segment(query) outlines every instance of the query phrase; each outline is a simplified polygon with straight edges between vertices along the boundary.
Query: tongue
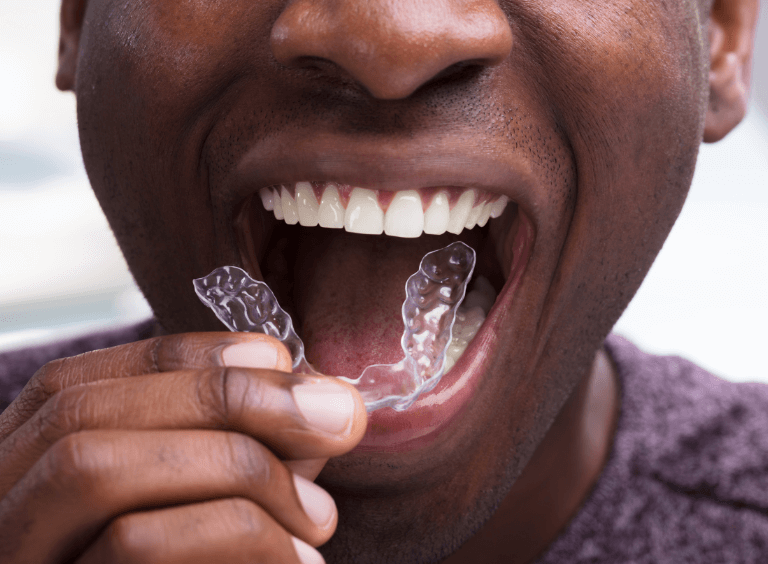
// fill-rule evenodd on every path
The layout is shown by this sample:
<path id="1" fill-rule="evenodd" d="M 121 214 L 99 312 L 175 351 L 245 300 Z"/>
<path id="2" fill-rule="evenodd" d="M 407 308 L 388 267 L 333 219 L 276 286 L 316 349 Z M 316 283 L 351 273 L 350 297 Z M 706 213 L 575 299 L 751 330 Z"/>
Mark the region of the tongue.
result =
<path id="1" fill-rule="evenodd" d="M 403 358 L 400 342 L 404 327 L 401 313 L 407 278 L 418 270 L 420 261 L 427 252 L 443 247 L 458 239 L 455 235 L 425 236 L 414 239 L 352 234 L 335 230 L 315 228 L 303 232 L 298 250 L 294 282 L 294 298 L 297 310 L 298 332 L 304 342 L 306 358 L 320 372 L 331 375 L 357 377 L 368 365 L 396 363 Z"/>

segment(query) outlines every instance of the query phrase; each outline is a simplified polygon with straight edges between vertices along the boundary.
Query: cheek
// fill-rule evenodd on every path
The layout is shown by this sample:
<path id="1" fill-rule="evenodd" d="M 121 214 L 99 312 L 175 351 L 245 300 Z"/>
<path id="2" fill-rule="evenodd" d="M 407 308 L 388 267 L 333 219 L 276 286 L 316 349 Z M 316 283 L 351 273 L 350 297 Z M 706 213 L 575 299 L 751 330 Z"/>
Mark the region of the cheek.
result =
<path id="1" fill-rule="evenodd" d="M 158 117 L 186 119 L 212 100 L 240 74 L 260 74 L 272 60 L 267 39 L 273 23 L 279 15 L 279 3 L 272 1 L 229 0 L 225 1 L 205 0 L 97 0 L 89 3 L 84 32 L 85 48 L 81 50 L 87 60 L 78 66 L 91 74 L 84 83 L 91 84 L 108 81 L 119 87 L 114 93 L 117 99 L 139 103 L 152 110 Z"/>
<path id="2" fill-rule="evenodd" d="M 631 298 L 657 254 L 681 208 L 691 180 L 702 131 L 703 107 L 701 103 L 704 56 L 694 10 L 684 1 L 638 0 L 538 0 L 525 2 L 526 14 L 519 18 L 520 48 L 541 68 L 541 89 L 557 116 L 574 156 L 577 181 L 573 212 L 553 287 L 554 304 L 548 311 L 553 325 L 566 333 L 573 324 L 563 312 L 583 320 L 581 329 L 563 337 L 561 342 L 586 343 L 583 349 L 594 350 L 593 343 L 602 340 Z"/>
<path id="3" fill-rule="evenodd" d="M 601 226 L 601 219 L 625 215 L 631 225 L 636 218 L 638 228 L 655 223 L 657 233 L 671 228 L 689 186 L 701 137 L 704 113 L 702 91 L 706 90 L 705 74 L 706 58 L 695 8 L 688 0 L 665 2 L 661 0 L 618 0 L 611 2 L 592 0 L 545 0 L 533 6 L 521 31 L 528 34 L 526 44 L 536 47 L 529 53 L 547 72 L 542 72 L 544 88 L 572 145 L 578 171 L 578 206 L 589 202 L 596 239 L 610 235 L 616 224 Z"/>
<path id="4" fill-rule="evenodd" d="M 242 74 L 259 74 L 259 61 L 269 61 L 257 51 L 277 15 L 269 12 L 274 3 L 266 1 L 89 0 L 82 36 L 76 82 L 78 120 L 83 156 L 90 181 L 136 279 L 160 317 L 185 319 L 183 303 L 178 306 L 179 311 L 157 311 L 177 305 L 176 295 L 200 271 L 215 262 L 235 263 L 233 256 L 221 256 L 221 248 L 230 249 L 228 230 L 217 229 L 212 219 L 211 200 L 200 155 L 206 131 L 210 129 L 222 96 Z M 167 264 L 175 264 L 173 271 L 168 273 Z"/>
<path id="5" fill-rule="evenodd" d="M 210 205 L 201 158 L 202 146 L 208 132 L 227 103 L 221 103 L 241 77 L 258 76 L 272 59 L 260 50 L 268 49 L 269 30 L 279 13 L 279 3 L 267 0 L 91 0 L 88 4 L 81 41 L 76 86 L 83 156 L 95 191 L 110 220 L 149 224 L 160 230 L 178 227 L 180 233 L 189 228 L 182 220 L 202 214 Z"/>
<path id="6" fill-rule="evenodd" d="M 617 147 L 624 149 L 631 138 L 642 139 L 636 132 L 677 128 L 693 115 L 695 123 L 703 84 L 701 69 L 705 52 L 700 41 L 700 29 L 693 15 L 696 11 L 686 7 L 686 1 L 666 2 L 659 0 L 617 0 L 613 2 L 590 0 L 552 0 L 541 3 L 536 15 L 538 22 L 546 22 L 547 29 L 536 30 L 539 39 L 532 39 L 540 50 L 535 56 L 552 71 L 545 78 L 553 104 L 561 109 L 565 123 L 574 137 L 589 137 L 588 144 L 603 143 L 602 149 Z"/>

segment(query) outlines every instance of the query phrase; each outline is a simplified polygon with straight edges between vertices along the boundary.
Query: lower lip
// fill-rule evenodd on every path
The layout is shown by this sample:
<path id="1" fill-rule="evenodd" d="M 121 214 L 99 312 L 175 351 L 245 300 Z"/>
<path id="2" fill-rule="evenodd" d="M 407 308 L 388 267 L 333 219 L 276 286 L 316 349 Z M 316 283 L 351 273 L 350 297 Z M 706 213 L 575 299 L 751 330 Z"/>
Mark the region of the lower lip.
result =
<path id="1" fill-rule="evenodd" d="M 483 378 L 489 359 L 498 346 L 498 330 L 511 306 L 529 258 L 533 239 L 533 228 L 527 217 L 521 213 L 513 245 L 514 255 L 511 271 L 516 274 L 508 281 L 478 333 L 460 359 L 433 390 L 422 396 L 407 410 L 400 412 L 387 408 L 377 410 L 369 414 L 368 425 L 365 436 L 353 452 L 387 451 L 398 452 L 414 450 L 430 443 L 456 419 L 475 393 Z"/>

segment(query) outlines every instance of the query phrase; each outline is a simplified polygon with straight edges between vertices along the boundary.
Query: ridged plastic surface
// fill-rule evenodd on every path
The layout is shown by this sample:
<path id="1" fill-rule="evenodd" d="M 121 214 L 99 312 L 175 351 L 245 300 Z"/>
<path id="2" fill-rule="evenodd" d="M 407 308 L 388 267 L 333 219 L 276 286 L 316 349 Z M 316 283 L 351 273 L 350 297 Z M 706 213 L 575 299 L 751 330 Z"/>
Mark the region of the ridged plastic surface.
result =
<path id="1" fill-rule="evenodd" d="M 274 294 L 266 283 L 252 279 L 243 269 L 233 266 L 224 266 L 216 269 L 207 276 L 193 281 L 196 293 L 201 301 L 210 308 L 224 325 L 233 332 L 251 332 L 262 333 L 273 337 L 284 343 L 291 353 L 294 371 L 313 374 L 317 374 L 305 360 L 303 343 L 294 330 L 291 317 L 281 308 Z"/>
<path id="2" fill-rule="evenodd" d="M 387 406 L 400 411 L 407 409 L 421 394 L 434 388 L 444 373 L 446 352 L 451 342 L 456 313 L 464 297 L 475 266 L 475 251 L 464 243 L 456 242 L 442 249 L 428 253 L 422 259 L 419 270 L 409 278 L 406 284 L 406 299 L 402 307 L 404 332 L 400 342 L 405 356 L 399 363 L 388 365 L 373 365 L 366 368 L 358 378 L 339 377 L 357 387 L 365 401 L 368 412 Z M 294 371 L 315 374 L 315 370 L 305 360 L 303 343 L 294 330 L 290 316 L 280 307 L 273 293 L 265 283 L 253 280 L 243 269 L 231 266 L 216 269 L 207 276 L 193 281 L 198 296 L 230 330 L 257 332 L 273 336 L 285 344 L 292 354 Z"/>

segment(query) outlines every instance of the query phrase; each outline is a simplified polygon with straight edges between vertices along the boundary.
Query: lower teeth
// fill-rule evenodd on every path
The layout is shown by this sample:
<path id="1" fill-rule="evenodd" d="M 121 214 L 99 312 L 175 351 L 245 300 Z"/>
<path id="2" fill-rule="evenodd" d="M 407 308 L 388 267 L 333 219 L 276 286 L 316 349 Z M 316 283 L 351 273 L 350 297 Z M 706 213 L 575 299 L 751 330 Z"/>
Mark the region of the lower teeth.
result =
<path id="1" fill-rule="evenodd" d="M 434 388 L 444 373 L 454 365 L 479 329 L 495 297 L 490 282 L 479 276 L 474 290 L 467 295 L 469 307 L 459 308 L 475 265 L 475 251 L 464 243 L 456 242 L 443 249 L 427 253 L 422 260 L 419 271 L 410 277 L 406 285 L 406 299 L 402 309 L 405 328 L 401 343 L 405 357 L 397 365 L 369 365 L 357 379 L 340 377 L 356 386 L 365 400 L 368 412 L 387 406 L 400 411 L 407 409 L 421 394 Z M 193 281 L 197 295 L 230 330 L 257 332 L 273 336 L 285 344 L 292 354 L 294 371 L 317 374 L 304 357 L 304 345 L 294 330 L 290 316 L 280 307 L 273 293 L 265 283 L 253 280 L 241 269 L 230 266 L 217 269 L 207 276 Z"/>
<path id="2" fill-rule="evenodd" d="M 445 372 L 449 371 L 462 355 L 481 327 L 496 298 L 495 290 L 489 281 L 484 276 L 477 276 L 473 282 L 473 289 L 468 292 L 461 306 L 457 310 L 455 323 L 453 329 L 451 342 L 446 352 Z"/>

